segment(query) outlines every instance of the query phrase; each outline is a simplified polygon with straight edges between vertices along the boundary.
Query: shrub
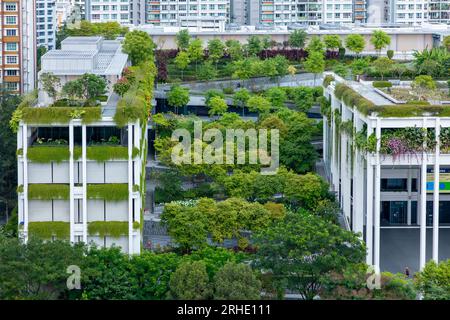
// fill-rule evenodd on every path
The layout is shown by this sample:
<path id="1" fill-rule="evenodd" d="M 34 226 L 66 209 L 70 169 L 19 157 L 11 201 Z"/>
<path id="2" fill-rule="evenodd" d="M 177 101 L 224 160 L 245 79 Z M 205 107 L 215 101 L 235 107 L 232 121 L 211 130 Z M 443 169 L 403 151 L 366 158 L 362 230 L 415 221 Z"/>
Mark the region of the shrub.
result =
<path id="1" fill-rule="evenodd" d="M 392 50 L 387 50 L 387 57 L 390 59 L 392 59 L 394 55 L 394 51 Z"/>
<path id="2" fill-rule="evenodd" d="M 88 231 L 89 235 L 94 236 L 98 235 L 100 237 L 110 236 L 114 238 L 118 238 L 122 236 L 128 236 L 128 221 L 93 221 L 88 223 Z"/>
<path id="3" fill-rule="evenodd" d="M 222 89 L 223 93 L 226 94 L 233 94 L 234 92 L 234 91 L 233 87 L 226 87 Z"/>
<path id="4" fill-rule="evenodd" d="M 27 157 L 30 161 L 41 163 L 45 163 L 54 162 L 59 163 L 63 161 L 69 160 L 70 154 L 68 146 L 61 147 L 55 146 L 37 146 L 28 148 Z"/>
<path id="5" fill-rule="evenodd" d="M 128 200 L 129 193 L 128 192 L 128 184 L 113 183 L 115 184 L 87 184 L 87 195 L 88 199 L 103 199 L 109 201 L 119 201 Z"/>
<path id="6" fill-rule="evenodd" d="M 70 222 L 54 221 L 41 221 L 39 222 L 29 222 L 28 227 L 28 231 L 30 235 L 35 236 L 39 238 L 46 239 L 51 239 L 53 235 L 59 239 L 68 239 L 70 235 Z"/>
<path id="7" fill-rule="evenodd" d="M 75 119 L 81 119 L 84 124 L 92 123 L 101 119 L 101 107 L 82 107 L 78 108 L 70 107 L 49 107 L 41 108 L 31 107 L 27 107 L 22 109 L 22 119 L 25 123 L 40 124 L 60 123 L 64 124 L 69 123 L 70 120 Z"/>
<path id="8" fill-rule="evenodd" d="M 124 160 L 128 159 L 128 147 L 118 146 L 102 146 L 93 146 L 87 147 L 87 151 L 86 155 L 88 159 L 93 160 L 100 162 L 111 160 Z M 133 147 L 132 155 L 133 159 L 139 155 L 139 148 Z M 80 152 L 79 156 L 81 156 Z M 78 155 L 78 151 L 77 154 Z"/>
<path id="9" fill-rule="evenodd" d="M 68 200 L 70 195 L 70 189 L 69 185 L 65 184 L 29 184 L 28 189 L 28 198 L 36 200 Z"/>
<path id="10" fill-rule="evenodd" d="M 324 87 L 328 87 L 331 83 L 331 82 L 335 80 L 334 76 L 330 75 L 329 75 L 325 76 L 325 77 L 323 81 L 323 85 Z"/>
<path id="11" fill-rule="evenodd" d="M 372 83 L 373 87 L 378 88 L 391 88 L 393 86 L 391 82 L 387 81 L 375 81 Z"/>

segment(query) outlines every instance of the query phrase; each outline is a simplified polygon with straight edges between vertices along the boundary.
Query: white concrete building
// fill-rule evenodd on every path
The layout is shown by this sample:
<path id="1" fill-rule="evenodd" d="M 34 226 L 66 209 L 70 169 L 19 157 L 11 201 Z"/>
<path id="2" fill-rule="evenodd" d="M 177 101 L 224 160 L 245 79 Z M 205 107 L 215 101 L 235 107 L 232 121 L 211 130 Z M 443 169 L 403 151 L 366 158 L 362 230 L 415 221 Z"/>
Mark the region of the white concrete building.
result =
<path id="1" fill-rule="evenodd" d="M 131 0 L 116 0 L 112 1 L 94 0 L 85 0 L 85 10 L 86 20 L 93 22 L 109 22 L 113 21 L 117 22 L 121 24 L 127 24 L 131 23 Z"/>
<path id="2" fill-rule="evenodd" d="M 66 21 L 71 15 L 74 9 L 74 5 L 73 1 L 67 0 L 56 0 L 55 5 L 56 22 L 57 28 L 60 28 Z"/>
<path id="3" fill-rule="evenodd" d="M 450 3 L 446 0 L 386 0 L 387 20 L 386 22 L 400 24 L 419 25 L 423 23 L 450 24 Z"/>
<path id="4" fill-rule="evenodd" d="M 56 45 L 56 33 L 57 29 L 56 10 L 56 0 L 36 0 L 36 35 L 37 47 L 43 46 L 50 50 L 54 49 Z"/>
<path id="5" fill-rule="evenodd" d="M 119 97 L 108 90 L 108 100 L 96 107 L 84 107 L 79 115 L 70 114 L 68 120 L 39 121 L 37 115 L 21 120 L 17 136 L 18 160 L 18 209 L 20 235 L 25 241 L 34 234 L 47 239 L 59 238 L 68 239 L 73 243 L 80 242 L 88 243 L 93 242 L 99 246 L 117 245 L 130 254 L 139 254 L 141 245 L 141 234 L 140 230 L 143 198 L 142 185 L 145 173 L 144 154 L 147 139 L 145 126 L 138 120 L 129 122 L 122 127 L 117 126 L 114 116 L 117 110 Z M 59 77 L 62 83 L 69 80 L 73 80 L 85 73 L 92 73 L 105 77 L 110 85 L 116 81 L 128 64 L 127 55 L 122 53 L 119 41 L 103 39 L 99 37 L 69 37 L 62 42 L 62 50 L 51 50 L 43 56 L 40 76 L 44 73 L 50 72 Z M 48 106 L 48 96 L 40 94 L 37 103 L 30 103 L 24 112 L 43 114 L 55 109 L 65 113 L 64 108 Z M 99 113 L 95 120 L 87 122 L 83 120 L 83 114 L 88 112 Z M 35 158 L 37 154 L 47 156 Z"/>
<path id="6" fill-rule="evenodd" d="M 419 107 L 408 117 L 400 113 L 408 107 L 375 89 L 370 83 L 347 81 L 333 74 L 334 80 L 324 89 L 324 94 L 330 104 L 330 109 L 324 117 L 324 158 L 331 187 L 340 202 L 343 213 L 351 229 L 355 232 L 360 232 L 367 246 L 367 263 L 387 271 L 402 272 L 406 266 L 415 271 L 422 269 L 428 260 L 441 260 L 450 258 L 450 154 L 448 146 L 450 119 L 447 115 L 450 108 L 450 101 L 435 102 L 435 107 Z M 407 131 L 419 134 L 409 138 L 398 138 L 401 133 Z"/>

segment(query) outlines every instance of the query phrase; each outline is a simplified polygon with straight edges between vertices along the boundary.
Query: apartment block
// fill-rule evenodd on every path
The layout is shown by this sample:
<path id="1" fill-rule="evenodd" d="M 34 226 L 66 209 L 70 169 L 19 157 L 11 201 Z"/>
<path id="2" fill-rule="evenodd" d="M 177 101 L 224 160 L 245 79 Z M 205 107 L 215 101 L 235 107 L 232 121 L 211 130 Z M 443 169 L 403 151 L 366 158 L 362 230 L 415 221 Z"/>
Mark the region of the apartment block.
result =
<path id="1" fill-rule="evenodd" d="M 5 89 L 14 93 L 20 93 L 27 92 L 34 89 L 35 69 L 35 56 L 34 5 L 32 1 L 16 0 L 0 0 L 0 85 Z"/>
<path id="2" fill-rule="evenodd" d="M 59 79 L 58 92 L 65 83 L 88 73 L 103 77 L 108 83 L 107 92 L 97 104 L 78 108 L 60 106 L 66 103 L 66 98 L 51 99 L 40 86 L 36 103 L 33 96 L 24 108 L 24 113 L 33 115 L 20 121 L 17 136 L 18 160 L 18 207 L 20 237 L 26 241 L 33 236 L 49 239 L 67 239 L 73 242 L 93 243 L 100 247 L 117 245 L 126 253 L 139 254 L 141 246 L 141 217 L 143 210 L 143 187 L 145 171 L 144 155 L 147 138 L 146 125 L 139 120 L 131 120 L 119 126 L 115 119 L 116 112 L 122 112 L 118 105 L 121 98 L 112 92 L 112 86 L 120 77 L 129 64 L 127 55 L 122 53 L 120 41 L 106 40 L 100 37 L 70 37 L 61 42 L 61 50 L 51 50 L 42 57 L 42 67 L 38 78 L 49 72 Z M 63 117 L 52 116 L 48 121 L 40 121 L 40 116 L 47 113 L 56 112 Z M 88 122 L 85 117 L 88 113 L 91 117 Z M 53 103 L 60 104 L 56 108 Z"/>
<path id="3" fill-rule="evenodd" d="M 391 23 L 400 24 L 419 25 L 423 23 L 450 24 L 450 2 L 447 0 L 387 0 L 386 9 L 387 7 L 387 21 Z"/>
<path id="4" fill-rule="evenodd" d="M 116 0 L 112 1 L 98 0 L 85 0 L 85 10 L 86 20 L 93 22 L 109 22 L 113 21 L 122 24 L 131 24 L 131 5 L 132 1 L 128 0 Z"/>
<path id="5" fill-rule="evenodd" d="M 56 0 L 36 0 L 36 34 L 37 48 L 42 46 L 50 50 L 54 49 L 56 44 L 57 21 L 56 10 Z"/>
<path id="6" fill-rule="evenodd" d="M 329 103 L 329 108 L 324 117 L 323 145 L 325 166 L 329 182 L 338 199 L 349 230 L 360 233 L 367 246 L 367 264 L 375 266 L 379 269 L 394 272 L 401 272 L 407 267 L 414 271 L 422 269 L 429 260 L 440 261 L 450 258 L 450 152 L 445 142 L 449 135 L 450 119 L 444 111 L 450 107 L 450 101 L 441 100 L 433 102 L 433 106 L 412 112 L 410 116 L 404 112 L 406 102 L 398 100 L 384 91 L 373 87 L 371 82 L 348 81 L 334 74 L 328 74 L 329 83 L 324 81 L 324 94 Z M 407 88 L 410 83 L 394 83 L 396 88 Z M 420 134 L 414 137 L 414 132 Z"/>
<path id="7" fill-rule="evenodd" d="M 230 21 L 230 0 L 212 0 L 208 1 L 204 0 L 158 0 L 147 2 L 147 15 L 146 22 L 160 26 L 168 26 L 195 27 L 205 29 L 223 29 L 224 25 Z"/>

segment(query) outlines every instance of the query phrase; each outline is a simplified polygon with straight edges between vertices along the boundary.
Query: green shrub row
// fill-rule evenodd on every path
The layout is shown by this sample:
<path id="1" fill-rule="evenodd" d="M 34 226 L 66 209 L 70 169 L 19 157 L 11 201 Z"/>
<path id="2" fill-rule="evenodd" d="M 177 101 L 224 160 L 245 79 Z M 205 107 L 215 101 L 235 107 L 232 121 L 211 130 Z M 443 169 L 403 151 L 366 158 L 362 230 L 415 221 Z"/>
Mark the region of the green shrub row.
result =
<path id="1" fill-rule="evenodd" d="M 62 123 L 63 124 L 69 123 L 70 120 L 75 119 L 81 119 L 83 124 L 88 124 L 97 121 L 101 119 L 101 107 L 83 107 L 79 108 L 69 107 L 45 107 L 41 108 L 33 107 L 26 107 L 22 109 L 22 119 L 25 123 L 40 124 Z"/>
<path id="2" fill-rule="evenodd" d="M 323 85 L 325 88 L 329 86 L 331 83 L 331 82 L 335 80 L 334 76 L 330 75 L 329 75 L 325 76 L 325 77 L 323 81 Z"/>
<path id="3" fill-rule="evenodd" d="M 101 199 L 109 201 L 119 201 L 128 200 L 129 193 L 128 192 L 128 184 L 114 183 L 116 184 L 87 184 L 87 197 L 90 199 Z"/>
<path id="4" fill-rule="evenodd" d="M 41 163 L 45 163 L 54 162 L 59 163 L 63 161 L 68 161 L 70 157 L 70 154 L 68 146 L 37 146 L 28 148 L 27 158 L 31 161 Z M 97 145 L 99 146 L 91 146 L 87 147 L 86 155 L 88 160 L 95 160 L 99 162 L 102 162 L 110 160 L 124 160 L 128 159 L 128 147 L 118 146 L 109 146 L 107 145 L 103 146 Z M 82 156 L 81 147 L 74 147 L 74 160 L 79 160 Z M 133 158 L 139 156 L 139 149 L 133 146 L 132 155 Z"/>
<path id="5" fill-rule="evenodd" d="M 54 236 L 59 239 L 68 239 L 70 235 L 70 222 L 54 221 L 43 221 L 41 222 L 28 222 L 28 229 L 29 235 L 38 237 L 44 239 L 50 239 Z"/>
<path id="6" fill-rule="evenodd" d="M 373 87 L 378 88 L 390 88 L 394 85 L 391 82 L 387 81 L 375 81 L 372 83 Z"/>
<path id="7" fill-rule="evenodd" d="M 35 200 L 68 200 L 70 196 L 70 186 L 67 184 L 28 184 L 28 198 Z"/>
<path id="8" fill-rule="evenodd" d="M 358 111 L 365 115 L 370 114 L 377 106 L 367 99 L 362 96 L 344 83 L 340 83 L 336 85 L 335 91 L 335 95 L 339 100 L 344 101 L 345 104 L 350 107 L 356 107 Z"/>
<path id="9" fill-rule="evenodd" d="M 118 238 L 122 236 L 128 236 L 128 221 L 93 221 L 88 223 L 88 234 L 91 236 L 98 236 L 102 237 L 106 236 L 110 236 L 114 238 Z"/>

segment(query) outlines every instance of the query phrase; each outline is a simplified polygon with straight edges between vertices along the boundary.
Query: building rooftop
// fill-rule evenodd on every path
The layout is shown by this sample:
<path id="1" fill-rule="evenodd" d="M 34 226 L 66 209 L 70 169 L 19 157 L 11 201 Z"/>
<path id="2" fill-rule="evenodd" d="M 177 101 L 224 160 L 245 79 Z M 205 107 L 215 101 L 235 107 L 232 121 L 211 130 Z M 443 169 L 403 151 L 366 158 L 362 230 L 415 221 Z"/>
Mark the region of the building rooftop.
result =
<path id="1" fill-rule="evenodd" d="M 121 44 L 119 40 L 105 40 L 101 37 L 68 37 L 61 42 L 61 49 L 57 50 L 51 50 L 42 56 L 42 67 L 40 73 L 50 72 L 56 75 L 81 75 L 85 73 L 91 73 L 99 75 L 120 75 L 128 60 L 128 55 L 122 52 L 121 48 Z"/>

